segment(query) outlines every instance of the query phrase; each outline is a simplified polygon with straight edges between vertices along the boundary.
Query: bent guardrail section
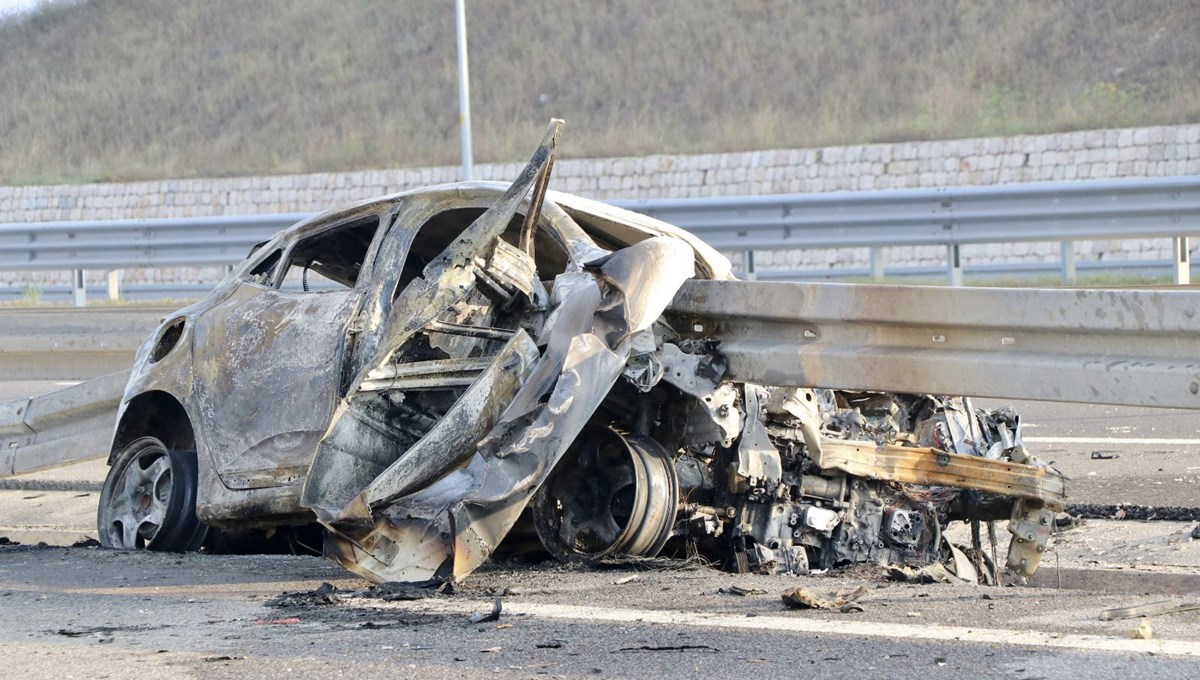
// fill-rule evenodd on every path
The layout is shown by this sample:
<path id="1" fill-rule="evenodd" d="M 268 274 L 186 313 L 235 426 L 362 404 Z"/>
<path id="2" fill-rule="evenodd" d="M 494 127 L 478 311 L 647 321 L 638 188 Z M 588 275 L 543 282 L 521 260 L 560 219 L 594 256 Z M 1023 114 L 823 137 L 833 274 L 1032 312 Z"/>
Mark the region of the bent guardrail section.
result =
<path id="1" fill-rule="evenodd" d="M 719 350 L 728 359 L 728 378 L 752 383 L 1121 405 L 1200 409 L 1200 291 L 1189 289 L 1102 290 L 1098 289 L 994 289 L 692 280 L 684 284 L 668 311 L 673 327 L 684 335 L 720 341 Z"/>
<path id="2" fill-rule="evenodd" d="M 117 411 L 131 371 L 126 370 L 85 382 L 47 395 L 0 403 L 0 478 L 67 464 L 108 455 Z"/>
<path id="3" fill-rule="evenodd" d="M 680 335 L 717 341 L 728 362 L 727 377 L 749 383 L 1196 409 L 1200 409 L 1200 289 L 995 289 L 691 280 L 684 284 L 666 314 Z M 106 455 L 116 413 L 129 372 L 124 370 L 46 396 L 0 404 L 0 477 Z M 142 321 L 156 323 L 160 312 L 142 312 Z"/>

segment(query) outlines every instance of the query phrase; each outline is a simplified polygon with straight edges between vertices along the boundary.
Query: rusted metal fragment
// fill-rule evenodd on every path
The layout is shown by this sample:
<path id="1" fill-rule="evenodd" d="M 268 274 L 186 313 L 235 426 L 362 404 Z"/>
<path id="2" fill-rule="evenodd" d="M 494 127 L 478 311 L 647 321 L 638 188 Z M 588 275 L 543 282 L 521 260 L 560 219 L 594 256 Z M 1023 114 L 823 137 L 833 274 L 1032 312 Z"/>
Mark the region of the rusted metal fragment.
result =
<path id="1" fill-rule="evenodd" d="M 1053 527 L 1055 510 L 1060 509 L 1061 504 L 1043 499 L 1031 499 L 1023 496 L 1014 505 L 1012 515 L 1008 525 L 1008 531 L 1012 534 L 1006 564 L 1008 569 L 1019 576 L 1027 577 L 1033 574 L 1039 566 L 1042 555 L 1048 547 Z"/>
<path id="2" fill-rule="evenodd" d="M 1040 500 L 1059 506 L 1066 500 L 1065 481 L 1061 474 L 1047 468 L 942 451 L 936 449 L 875 444 L 870 442 L 835 440 L 823 437 L 819 453 L 812 458 L 823 469 L 839 470 L 855 476 L 911 484 L 969 489 L 1021 498 Z"/>

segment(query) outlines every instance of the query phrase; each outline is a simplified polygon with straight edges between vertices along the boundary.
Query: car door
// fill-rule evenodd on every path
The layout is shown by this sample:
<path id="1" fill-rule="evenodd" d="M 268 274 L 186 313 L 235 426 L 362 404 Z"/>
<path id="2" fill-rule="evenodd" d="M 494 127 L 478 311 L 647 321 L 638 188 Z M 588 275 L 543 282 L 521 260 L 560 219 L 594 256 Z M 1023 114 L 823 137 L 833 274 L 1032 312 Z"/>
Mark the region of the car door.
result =
<path id="1" fill-rule="evenodd" d="M 198 317 L 194 342 L 194 375 L 199 426 L 205 429 L 209 458 L 224 484 L 232 489 L 251 489 L 295 483 L 302 478 L 317 444 L 327 428 L 340 388 L 350 320 L 362 295 L 363 263 L 369 261 L 379 232 L 380 215 L 374 214 L 338 221 L 280 246 L 252 268 L 228 297 Z"/>

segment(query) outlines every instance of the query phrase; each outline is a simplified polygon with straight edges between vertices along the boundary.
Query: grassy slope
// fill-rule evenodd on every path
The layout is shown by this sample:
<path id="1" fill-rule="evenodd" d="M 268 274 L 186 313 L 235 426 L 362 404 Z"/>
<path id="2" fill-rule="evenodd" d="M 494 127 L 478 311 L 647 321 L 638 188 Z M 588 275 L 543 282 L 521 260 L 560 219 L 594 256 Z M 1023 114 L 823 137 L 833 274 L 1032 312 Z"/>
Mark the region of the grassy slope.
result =
<path id="1" fill-rule="evenodd" d="M 516 3 L 472 0 L 468 4 L 477 160 L 515 160 L 524 156 L 551 115 L 568 119 L 565 155 L 578 157 L 670 152 L 719 151 L 1200 121 L 1200 0 L 1149 2 L 1121 0 L 813 0 L 789 2 L 758 0 L 540 0 Z M 169 2 L 92 0 L 75 7 L 52 7 L 27 20 L 0 25 L 0 183 L 275 173 L 455 163 L 458 143 L 453 11 L 450 0 L 173 0 Z"/>

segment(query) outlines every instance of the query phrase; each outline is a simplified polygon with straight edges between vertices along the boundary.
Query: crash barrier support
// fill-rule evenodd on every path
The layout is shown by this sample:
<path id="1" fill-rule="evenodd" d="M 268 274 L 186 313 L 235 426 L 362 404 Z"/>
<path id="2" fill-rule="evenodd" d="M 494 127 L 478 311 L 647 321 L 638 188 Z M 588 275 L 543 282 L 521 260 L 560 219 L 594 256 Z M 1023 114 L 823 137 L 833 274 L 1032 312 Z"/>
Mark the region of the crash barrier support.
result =
<path id="1" fill-rule="evenodd" d="M 742 275 L 750 279 L 793 279 L 818 273 L 761 269 L 754 266 L 754 252 L 816 248 L 871 248 L 870 268 L 864 271 L 821 272 L 825 276 L 841 273 L 882 279 L 886 271 L 882 248 L 892 246 L 944 246 L 948 261 L 943 271 L 952 285 L 962 284 L 961 245 L 1040 241 L 1061 242 L 1062 261 L 1055 265 L 1066 284 L 1074 283 L 1079 267 L 1162 266 L 1169 263 L 1128 261 L 1075 263 L 1072 242 L 1082 240 L 1136 238 L 1172 238 L 1175 246 L 1171 266 L 1175 283 L 1189 283 L 1188 238 L 1200 233 L 1200 175 L 1182 177 L 1022 184 L 976 187 L 620 201 L 612 203 L 688 229 L 721 251 L 743 253 Z M 230 265 L 244 258 L 251 247 L 307 214 L 256 215 L 0 224 L 0 270 L 75 271 L 73 292 L 77 304 L 85 303 L 84 270 L 118 271 L 134 267 Z M 1045 270 L 1045 264 L 983 266 L 970 270 L 985 273 L 1014 273 Z M 109 278 L 108 297 L 120 297 L 120 274 Z M 159 286 L 162 296 L 190 290 L 187 285 Z M 936 274 L 936 269 L 906 268 L 893 273 Z"/>

